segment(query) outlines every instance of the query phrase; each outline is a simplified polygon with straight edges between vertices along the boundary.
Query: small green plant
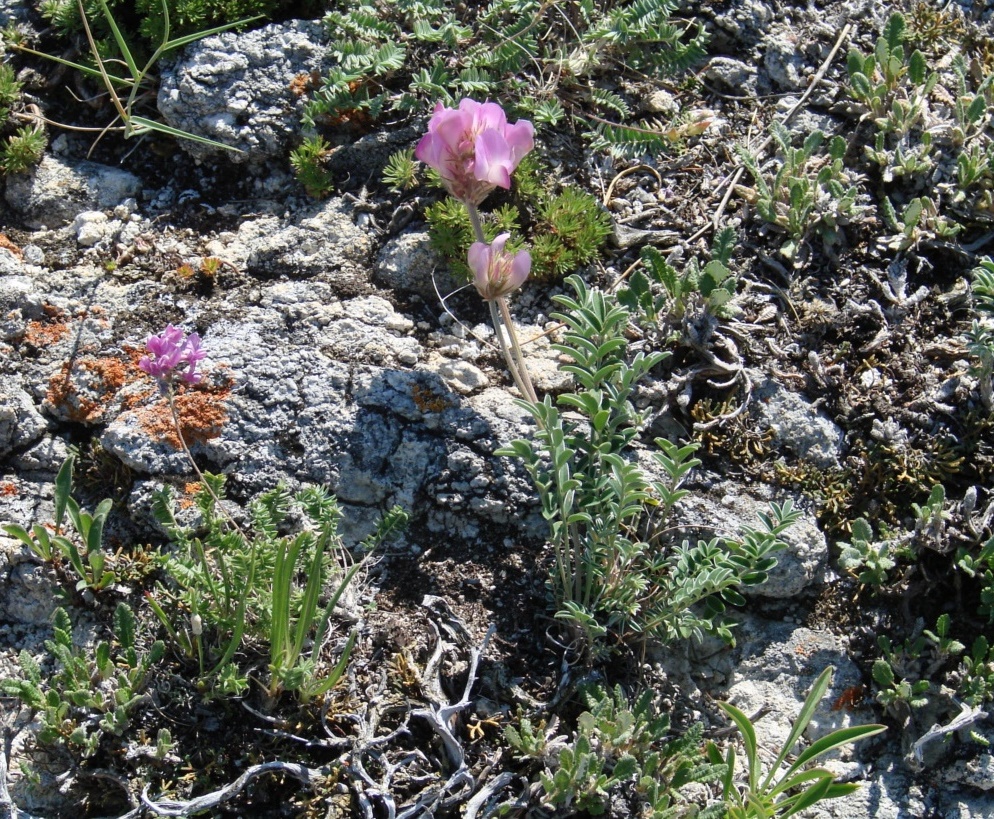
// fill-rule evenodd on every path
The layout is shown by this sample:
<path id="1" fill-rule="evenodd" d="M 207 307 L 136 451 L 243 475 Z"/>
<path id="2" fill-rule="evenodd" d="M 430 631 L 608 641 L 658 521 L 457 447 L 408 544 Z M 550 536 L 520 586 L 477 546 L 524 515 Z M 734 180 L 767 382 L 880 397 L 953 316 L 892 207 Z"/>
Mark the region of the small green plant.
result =
<path id="1" fill-rule="evenodd" d="M 973 303 L 981 318 L 972 322 L 971 328 L 966 337 L 968 351 L 973 358 L 973 373 L 977 378 L 979 395 L 984 408 L 989 411 L 994 409 L 994 334 L 990 325 L 994 318 L 994 261 L 985 256 L 972 271 L 973 282 L 972 287 Z"/>
<path id="2" fill-rule="evenodd" d="M 626 285 L 618 289 L 618 301 L 630 311 L 637 322 L 647 329 L 652 328 L 666 337 L 672 334 L 686 315 L 697 307 L 714 316 L 728 316 L 732 311 L 730 302 L 736 291 L 738 280 L 729 267 L 736 240 L 734 228 L 726 227 L 717 233 L 711 249 L 710 260 L 702 265 L 696 258 L 691 259 L 682 272 L 678 271 L 659 250 L 650 245 L 642 248 L 640 255 L 641 266 L 633 271 Z"/>
<path id="3" fill-rule="evenodd" d="M 532 157 L 526 156 L 519 165 L 515 178 L 515 201 L 503 205 L 488 214 L 481 226 L 488 242 L 501 233 L 510 232 L 514 237 L 507 247 L 514 253 L 529 242 L 532 262 L 531 277 L 558 279 L 595 259 L 612 230 L 611 217 L 599 205 L 595 197 L 573 186 L 566 186 L 556 190 L 550 181 L 542 181 L 542 168 Z M 430 206 L 425 212 L 432 244 L 457 274 L 470 275 L 465 261 L 469 247 L 477 238 L 466 209 L 449 196 Z M 402 157 L 397 170 L 407 179 Z"/>
<path id="4" fill-rule="evenodd" d="M 0 62 L 0 126 L 4 126 L 10 115 L 11 109 L 20 97 L 21 83 L 17 81 L 14 69 L 6 63 Z"/>
<path id="5" fill-rule="evenodd" d="M 933 691 L 932 678 L 952 660 L 964 652 L 965 646 L 950 635 L 951 619 L 947 613 L 938 617 L 935 630 L 924 629 L 920 621 L 920 633 L 907 638 L 900 647 L 896 648 L 885 634 L 878 637 L 878 645 L 883 656 L 875 661 L 872 670 L 872 676 L 879 689 L 875 698 L 885 709 L 901 720 L 909 720 L 912 709 L 920 708 L 928 703 L 928 694 Z"/>
<path id="6" fill-rule="evenodd" d="M 77 454 L 71 453 L 60 468 L 55 484 L 55 512 L 54 533 L 41 524 L 34 524 L 30 533 L 18 524 L 7 524 L 2 527 L 7 534 L 18 539 L 43 561 L 53 564 L 61 576 L 67 563 L 76 574 L 75 591 L 89 590 L 99 591 L 116 582 L 118 578 L 107 562 L 107 554 L 103 549 L 103 530 L 113 502 L 107 498 L 99 504 L 92 514 L 82 509 L 72 496 L 74 463 Z M 66 514 L 76 535 L 63 534 Z"/>
<path id="7" fill-rule="evenodd" d="M 968 655 L 963 657 L 958 675 L 959 679 L 957 690 L 967 704 L 973 707 L 980 707 L 986 702 L 994 700 L 994 649 L 990 645 L 986 636 L 980 635 L 975 640 Z"/>
<path id="8" fill-rule="evenodd" d="M 871 525 L 862 517 L 852 523 L 851 542 L 841 544 L 842 550 L 839 556 L 839 567 L 851 572 L 859 571 L 857 578 L 862 585 L 877 587 L 885 585 L 888 579 L 888 573 L 897 564 L 892 554 L 892 544 L 887 540 L 875 541 Z"/>
<path id="9" fill-rule="evenodd" d="M 38 738 L 43 743 L 65 744 L 87 757 L 95 752 L 104 733 L 120 736 L 129 727 L 131 714 L 144 698 L 142 693 L 150 668 L 164 656 L 164 645 L 160 640 L 153 643 L 146 654 L 138 653 L 137 622 L 131 608 L 122 602 L 117 605 L 113 618 L 114 644 L 104 641 L 98 643 L 91 656 L 73 644 L 71 620 L 64 609 L 58 608 L 53 615 L 53 639 L 45 642 L 46 648 L 58 663 L 58 669 L 47 681 L 43 680 L 40 666 L 26 650 L 21 652 L 20 663 L 24 679 L 0 681 L 0 689 L 6 694 L 19 697 L 27 706 L 37 711 L 41 722 Z"/>
<path id="10" fill-rule="evenodd" d="M 938 82 L 938 74 L 928 71 L 926 57 L 917 49 L 909 54 L 905 46 L 907 36 L 906 23 L 902 14 L 896 11 L 889 19 L 872 55 L 864 55 L 854 49 L 850 51 L 847 60 L 851 96 L 866 107 L 866 117 L 872 119 L 880 130 L 900 136 L 907 134 L 923 118 L 926 99 Z"/>
<path id="11" fill-rule="evenodd" d="M 603 648 L 603 640 L 610 632 L 629 640 L 653 639 L 665 642 L 713 632 L 731 641 L 730 625 L 722 618 L 726 603 L 742 604 L 737 587 L 764 582 L 775 560 L 771 555 L 785 546 L 778 537 L 798 516 L 789 502 L 761 516 L 762 528 L 745 530 L 740 540 L 718 538 L 664 548 L 660 541 L 670 512 L 683 491 L 678 487 L 694 464 L 694 445 L 682 446 L 657 438 L 656 460 L 665 475 L 656 481 L 626 455 L 644 420 L 631 401 L 633 390 L 646 373 L 669 355 L 661 352 L 626 354 L 628 313 L 612 295 L 589 288 L 576 276 L 567 279 L 577 297 L 555 296 L 565 311 L 553 316 L 568 328 L 556 348 L 569 362 L 561 366 L 576 379 L 576 390 L 541 402 L 522 402 L 538 423 L 533 441 L 517 440 L 500 453 L 522 458 L 539 491 L 544 515 L 549 522 L 555 560 L 552 583 L 559 619 L 566 621 L 590 649 Z M 566 418 L 559 405 L 583 419 L 579 422 Z"/>
<path id="12" fill-rule="evenodd" d="M 679 789 L 691 783 L 715 782 L 724 771 L 724 764 L 713 765 L 704 760 L 702 750 L 702 726 L 698 723 L 679 738 L 666 739 L 671 730 L 668 715 L 659 712 L 653 700 L 653 692 L 647 689 L 630 704 L 619 685 L 613 691 L 601 686 L 587 686 L 580 691 L 586 710 L 580 714 L 573 737 L 558 737 L 559 752 L 539 774 L 546 806 L 568 810 L 579 810 L 595 816 L 605 814 L 610 796 L 624 785 L 629 788 L 642 816 L 662 819 L 683 815 L 689 806 L 679 798 Z M 715 806 L 695 815 L 702 818 L 720 816 L 721 806 Z M 538 742 L 534 742 L 531 757 L 538 758 Z"/>
<path id="13" fill-rule="evenodd" d="M 757 157 L 741 146 L 736 149 L 742 163 L 754 178 L 757 192 L 756 207 L 761 217 L 787 234 L 788 240 L 781 248 L 781 253 L 790 260 L 795 257 L 811 231 L 817 231 L 826 247 L 830 248 L 842 241 L 841 228 L 860 217 L 864 209 L 858 205 L 859 191 L 844 163 L 847 144 L 840 135 L 829 140 L 826 157 L 820 150 L 825 138 L 821 130 L 810 133 L 799 148 L 793 148 L 791 135 L 780 122 L 771 124 L 771 133 L 782 157 L 777 170 L 770 181 L 759 166 Z"/>
<path id="14" fill-rule="evenodd" d="M 966 547 L 962 547 L 958 550 L 956 558 L 956 566 L 968 576 L 979 582 L 979 598 L 978 613 L 985 618 L 988 625 L 994 623 L 994 537 L 991 537 L 976 554 Z"/>
<path id="15" fill-rule="evenodd" d="M 963 227 L 941 214 L 935 202 L 928 196 L 917 197 L 911 200 L 899 215 L 888 197 L 884 196 L 880 203 L 880 214 L 886 225 L 897 232 L 894 236 L 881 238 L 882 243 L 891 250 L 904 251 L 918 246 L 921 241 L 938 239 L 947 239 L 954 237 Z"/>
<path id="16" fill-rule="evenodd" d="M 911 503 L 911 507 L 914 517 L 914 531 L 912 535 L 912 543 L 919 548 L 928 547 L 942 552 L 945 540 L 946 526 L 953 516 L 947 507 L 945 488 L 940 484 L 936 484 L 931 490 L 928 498 L 924 504 Z"/>
<path id="17" fill-rule="evenodd" d="M 298 181 L 310 196 L 317 198 L 322 198 L 330 193 L 334 188 L 334 182 L 330 174 L 323 166 L 323 162 L 331 154 L 331 146 L 321 136 L 311 136 L 305 138 L 302 143 L 291 151 L 290 162 Z"/>
<path id="18" fill-rule="evenodd" d="M 531 244 L 534 276 L 560 278 L 595 259 L 600 249 L 613 230 L 610 215 L 600 208 L 596 199 L 591 194 L 568 185 L 559 193 L 541 195 L 537 204 L 535 222 L 531 232 Z"/>
<path id="19" fill-rule="evenodd" d="M 823 768 L 810 768 L 806 766 L 832 751 L 886 731 L 886 726 L 874 724 L 838 729 L 817 740 L 787 762 L 801 736 L 807 727 L 831 682 L 834 668 L 830 666 L 821 673 L 809 693 L 785 743 L 764 776 L 756 730 L 748 716 L 728 702 L 718 704 L 732 720 L 742 736 L 746 759 L 746 782 L 740 786 L 735 780 L 736 753 L 730 746 L 724 758 L 715 743 L 708 743 L 707 755 L 713 764 L 725 763 L 727 768 L 723 781 L 723 795 L 727 808 L 726 819 L 783 819 L 796 815 L 823 800 L 843 797 L 858 789 L 857 784 L 838 782 L 831 772 Z"/>
<path id="20" fill-rule="evenodd" d="M 516 725 L 509 723 L 504 727 L 504 736 L 513 751 L 518 759 L 541 761 L 545 760 L 549 755 L 550 748 L 554 747 L 559 722 L 557 717 L 553 717 L 548 721 L 542 719 L 535 723 L 525 714 L 519 705 Z"/>
<path id="21" fill-rule="evenodd" d="M 167 488 L 156 496 L 155 512 L 179 550 L 164 558 L 163 566 L 174 582 L 159 587 L 157 598 L 149 597 L 152 607 L 180 654 L 198 663 L 202 680 L 224 689 L 239 689 L 244 685 L 231 663 L 237 651 L 261 644 L 268 650 L 269 672 L 265 693 L 272 699 L 284 691 L 294 691 L 304 702 L 332 689 L 344 673 L 356 634 L 349 636 L 337 665 L 329 672 L 322 655 L 334 609 L 363 564 L 351 562 L 338 534 L 340 511 L 335 499 L 323 489 L 311 487 L 292 495 L 281 487 L 261 495 L 248 506 L 253 535 L 231 527 L 228 518 L 219 511 L 218 502 L 223 496 L 223 478 L 205 474 L 206 483 L 195 498 L 203 520 L 200 534 L 177 524 L 171 493 Z M 385 516 L 377 530 L 361 546 L 367 552 L 391 537 L 406 523 L 406 515 L 397 507 Z M 302 515 L 308 524 L 296 535 L 279 535 L 291 515 Z M 330 584 L 334 589 L 322 607 L 318 602 Z M 165 609 L 171 608 L 178 614 L 171 616 Z M 258 584 L 259 576 L 270 580 Z"/>
<path id="22" fill-rule="evenodd" d="M 40 160 L 47 144 L 47 139 L 41 124 L 24 125 L 11 131 L 8 127 L 21 100 L 21 83 L 17 81 L 13 68 L 5 63 L 0 62 L 0 140 L 0 176 L 24 172 Z"/>
<path id="23" fill-rule="evenodd" d="M 417 164 L 414 158 L 414 149 L 398 151 L 391 155 L 383 172 L 383 179 L 391 190 L 399 193 L 414 188 L 418 184 L 417 173 Z"/>

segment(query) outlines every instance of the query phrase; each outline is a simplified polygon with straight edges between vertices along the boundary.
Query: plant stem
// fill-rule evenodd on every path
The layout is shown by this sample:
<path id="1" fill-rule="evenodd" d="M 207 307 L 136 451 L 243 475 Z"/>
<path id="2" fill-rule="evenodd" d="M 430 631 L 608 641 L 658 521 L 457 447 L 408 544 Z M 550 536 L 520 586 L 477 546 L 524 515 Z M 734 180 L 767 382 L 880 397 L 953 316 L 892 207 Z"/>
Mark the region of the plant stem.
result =
<path id="1" fill-rule="evenodd" d="M 194 471 L 201 485 L 205 488 L 215 501 L 216 507 L 236 531 L 247 539 L 247 535 L 230 514 L 224 509 L 222 501 L 213 490 L 211 486 L 196 463 L 184 437 L 178 412 L 175 402 L 175 396 L 173 384 L 169 383 L 167 387 L 166 397 L 170 408 L 178 440 Z"/>
<path id="2" fill-rule="evenodd" d="M 488 301 L 493 325 L 508 368 L 516 385 L 524 398 L 529 402 L 538 403 L 537 394 L 532 383 L 515 330 L 513 321 L 504 296 Z M 479 212 L 474 205 L 466 203 L 467 212 L 477 241 L 486 243 Z"/>
<path id="3" fill-rule="evenodd" d="M 514 357 L 520 370 L 519 376 L 524 385 L 523 390 L 519 383 L 519 387 L 527 400 L 533 403 L 538 403 L 538 398 L 530 377 L 518 339 L 512 318 L 505 298 L 501 296 L 495 300 L 500 309 L 500 314 L 509 336 Z"/>

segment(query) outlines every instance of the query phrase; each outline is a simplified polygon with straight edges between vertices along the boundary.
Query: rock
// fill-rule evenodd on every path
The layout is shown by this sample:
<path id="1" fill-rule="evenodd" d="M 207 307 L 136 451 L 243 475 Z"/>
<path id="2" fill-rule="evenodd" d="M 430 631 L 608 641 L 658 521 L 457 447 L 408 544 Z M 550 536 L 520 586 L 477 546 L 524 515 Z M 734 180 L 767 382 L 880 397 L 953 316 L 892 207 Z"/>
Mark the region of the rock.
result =
<path id="1" fill-rule="evenodd" d="M 741 96 L 756 96 L 758 85 L 758 77 L 756 69 L 738 60 L 726 57 L 715 57 L 708 63 L 703 72 L 704 79 L 715 84 L 720 90 Z"/>
<path id="2" fill-rule="evenodd" d="M 805 79 L 802 74 L 803 69 L 811 63 L 799 51 L 796 39 L 796 32 L 791 28 L 780 25 L 764 39 L 765 52 L 764 63 L 769 82 L 778 90 L 792 91 L 802 88 L 805 84 Z"/>
<path id="3" fill-rule="evenodd" d="M 12 568 L 7 578 L 8 586 L 3 600 L 0 604 L 0 619 L 31 625 L 44 625 L 48 623 L 58 603 L 56 592 L 57 586 L 50 568 L 40 564 L 21 562 Z"/>
<path id="4" fill-rule="evenodd" d="M 72 222 L 81 211 L 94 210 L 110 210 L 127 200 L 138 196 L 141 190 L 141 181 L 135 176 L 123 170 L 87 161 L 72 161 L 46 155 L 39 164 L 26 173 L 13 175 L 7 179 L 6 201 L 30 229 L 57 228 Z"/>
<path id="5" fill-rule="evenodd" d="M 245 222 L 229 240 L 219 255 L 251 275 L 264 279 L 284 277 L 297 279 L 321 276 L 335 283 L 337 296 L 369 291 L 369 267 L 373 249 L 373 237 L 356 226 L 352 219 L 352 208 L 343 199 L 332 199 L 323 203 L 312 205 L 290 222 L 273 216 L 265 216 Z"/>
<path id="6" fill-rule="evenodd" d="M 774 12 L 770 5 L 762 0 L 734 0 L 715 15 L 715 26 L 734 43 L 747 45 L 757 43 L 768 30 L 771 23 L 774 19 Z"/>
<path id="7" fill-rule="evenodd" d="M 73 223 L 73 227 L 78 243 L 86 247 L 92 247 L 113 232 L 114 223 L 109 221 L 107 215 L 101 211 L 84 211 L 77 216 Z M 116 223 L 119 228 L 121 223 Z"/>
<path id="8" fill-rule="evenodd" d="M 646 110 L 652 113 L 663 115 L 668 117 L 675 116 L 680 110 L 680 104 L 677 97 L 670 92 L 664 89 L 656 89 L 649 94 L 644 103 Z"/>
<path id="9" fill-rule="evenodd" d="M 198 159 L 220 155 L 236 163 L 260 163 L 269 159 L 284 159 L 290 147 L 299 137 L 304 97 L 294 91 L 293 78 L 322 68 L 326 31 L 317 21 L 292 20 L 245 32 L 227 32 L 201 40 L 187 47 L 181 59 L 164 68 L 158 95 L 159 111 L 170 126 L 229 146 L 237 151 L 184 139 L 179 140 L 179 146 Z"/>
<path id="10" fill-rule="evenodd" d="M 438 300 L 436 289 L 444 297 L 465 285 L 465 281 L 459 281 L 449 271 L 448 267 L 431 247 L 427 231 L 408 231 L 388 241 L 380 252 L 374 277 L 376 283 L 400 293 L 416 293 L 432 304 Z"/>
<path id="11" fill-rule="evenodd" d="M 6 457 L 12 450 L 24 447 L 38 440 L 47 429 L 47 423 L 35 406 L 30 396 L 16 385 L 10 377 L 0 377 L 0 458 Z"/>
<path id="12" fill-rule="evenodd" d="M 749 405 L 749 413 L 760 429 L 770 429 L 778 442 L 799 457 L 822 469 L 837 467 L 844 443 L 844 433 L 837 425 L 817 410 L 801 395 L 791 392 L 778 382 L 762 373 L 750 372 L 754 384 L 752 400 Z"/>
<path id="13" fill-rule="evenodd" d="M 453 390 L 462 394 L 469 394 L 489 386 L 489 379 L 481 370 L 468 362 L 456 360 L 444 360 L 437 368 L 438 373 Z"/>

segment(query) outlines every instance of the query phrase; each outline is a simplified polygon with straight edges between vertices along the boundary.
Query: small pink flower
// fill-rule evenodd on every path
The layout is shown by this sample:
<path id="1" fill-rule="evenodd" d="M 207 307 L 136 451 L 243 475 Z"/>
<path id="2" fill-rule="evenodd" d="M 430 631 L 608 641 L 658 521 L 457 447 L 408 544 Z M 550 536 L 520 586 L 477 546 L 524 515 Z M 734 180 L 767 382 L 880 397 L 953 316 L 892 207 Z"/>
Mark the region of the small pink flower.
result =
<path id="1" fill-rule="evenodd" d="M 202 375 L 196 371 L 196 365 L 207 355 L 200 347 L 200 336 L 196 333 L 192 333 L 187 337 L 181 329 L 169 324 L 160 335 L 148 337 L 146 344 L 149 354 L 140 358 L 139 367 L 158 381 L 164 386 L 170 383 L 174 374 L 187 383 L 197 383 L 202 379 Z M 185 367 L 184 371 L 176 373 L 180 367 Z"/>
<path id="2" fill-rule="evenodd" d="M 507 295 L 521 286 L 530 274 L 531 256 L 526 249 L 513 254 L 504 249 L 510 234 L 504 233 L 497 236 L 490 245 L 478 241 L 472 244 L 468 253 L 468 262 L 474 276 L 474 284 L 483 299 L 489 301 Z"/>
<path id="3" fill-rule="evenodd" d="M 534 127 L 525 119 L 510 125 L 502 108 L 495 103 L 479 103 L 468 98 L 461 101 L 457 109 L 447 108 L 438 102 L 429 123 L 428 132 L 420 141 L 415 151 L 415 157 L 434 168 L 440 175 L 447 190 L 456 198 L 470 205 L 478 206 L 494 187 L 510 188 L 510 174 L 534 145 Z"/>

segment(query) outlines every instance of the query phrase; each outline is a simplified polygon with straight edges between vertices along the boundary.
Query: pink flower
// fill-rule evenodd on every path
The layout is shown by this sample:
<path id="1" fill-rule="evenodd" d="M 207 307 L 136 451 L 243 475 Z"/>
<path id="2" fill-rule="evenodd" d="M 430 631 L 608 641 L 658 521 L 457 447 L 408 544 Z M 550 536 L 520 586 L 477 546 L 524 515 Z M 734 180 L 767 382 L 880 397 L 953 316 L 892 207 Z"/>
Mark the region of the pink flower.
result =
<path id="1" fill-rule="evenodd" d="M 461 101 L 457 109 L 447 108 L 438 103 L 430 120 L 427 133 L 420 141 L 415 151 L 416 158 L 434 168 L 440 175 L 447 190 L 456 198 L 472 206 L 479 205 L 494 187 L 509 188 L 511 175 L 522 159 L 534 146 L 534 128 L 530 122 L 522 120 L 510 125 L 502 108 L 495 103 L 479 103 L 468 98 Z"/>
<path id="2" fill-rule="evenodd" d="M 169 384 L 179 367 L 186 367 L 183 371 L 178 373 L 178 377 L 188 383 L 197 383 L 202 379 L 202 375 L 196 372 L 196 365 L 207 355 L 200 347 L 200 336 L 196 333 L 192 333 L 187 337 L 181 329 L 169 324 L 160 335 L 148 337 L 146 344 L 149 354 L 140 359 L 138 367 L 159 381 L 162 386 Z"/>
<path id="3" fill-rule="evenodd" d="M 530 255 L 525 249 L 513 255 L 504 249 L 510 233 L 503 233 L 496 237 L 490 245 L 478 241 L 472 244 L 468 253 L 468 262 L 474 276 L 474 284 L 483 299 L 489 301 L 506 295 L 514 291 L 524 283 L 530 273 L 531 259 Z"/>

